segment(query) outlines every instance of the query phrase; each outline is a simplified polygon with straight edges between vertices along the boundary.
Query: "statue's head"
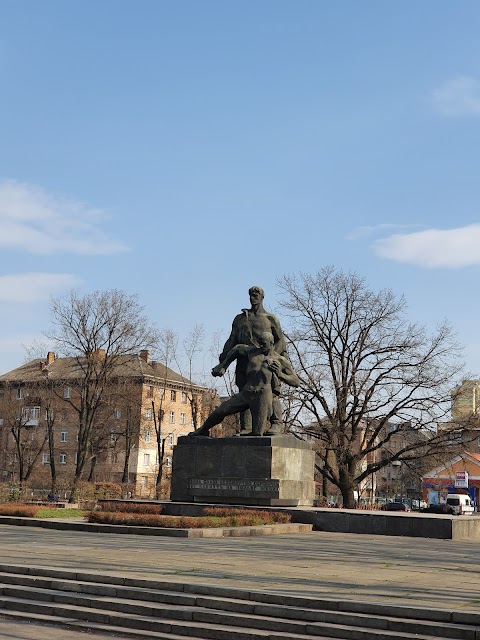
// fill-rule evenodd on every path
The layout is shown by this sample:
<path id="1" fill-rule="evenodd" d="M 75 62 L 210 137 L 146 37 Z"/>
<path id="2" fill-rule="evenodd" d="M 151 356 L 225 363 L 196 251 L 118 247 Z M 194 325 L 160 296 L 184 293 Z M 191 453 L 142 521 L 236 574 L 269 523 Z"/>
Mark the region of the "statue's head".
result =
<path id="1" fill-rule="evenodd" d="M 274 344 L 274 338 L 271 332 L 261 332 L 257 339 L 259 346 L 264 352 L 264 353 L 268 353 L 271 348 Z"/>
<path id="2" fill-rule="evenodd" d="M 249 289 L 249 293 L 250 299 L 251 304 L 258 304 L 262 302 L 264 298 L 264 290 L 260 286 L 254 285 Z"/>

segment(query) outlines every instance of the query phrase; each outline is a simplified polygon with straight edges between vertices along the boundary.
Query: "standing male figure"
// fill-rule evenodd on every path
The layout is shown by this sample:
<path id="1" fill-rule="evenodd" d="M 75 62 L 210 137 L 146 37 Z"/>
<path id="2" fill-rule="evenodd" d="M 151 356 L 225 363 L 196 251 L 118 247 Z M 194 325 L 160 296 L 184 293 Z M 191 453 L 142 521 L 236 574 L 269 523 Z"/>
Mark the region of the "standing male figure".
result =
<path id="1" fill-rule="evenodd" d="M 195 431 L 190 435 L 200 436 L 208 435 L 209 430 L 216 425 L 221 423 L 226 416 L 249 409 L 252 417 L 252 435 L 257 436 L 268 435 L 274 401 L 280 392 L 280 385 L 281 381 L 296 388 L 300 383 L 288 359 L 275 352 L 274 345 L 274 336 L 269 332 L 261 332 L 256 338 L 259 346 L 237 345 L 231 349 L 225 358 L 212 371 L 213 376 L 223 376 L 230 363 L 237 359 L 237 367 L 239 358 L 246 359 L 245 384 L 239 392 L 224 402 L 211 413 L 200 428 Z"/>
<path id="2" fill-rule="evenodd" d="M 275 315 L 267 312 L 263 307 L 264 291 L 260 286 L 254 285 L 249 290 L 251 308 L 242 310 L 233 320 L 231 333 L 224 346 L 219 358 L 220 363 L 224 360 L 229 352 L 237 345 L 259 346 L 259 336 L 265 332 L 270 332 L 273 336 L 275 352 L 287 358 L 285 338 L 278 319 Z M 266 435 L 274 435 L 282 432 L 283 426 L 281 404 L 279 398 L 275 395 L 273 410 L 270 420 L 271 424 Z M 246 354 L 238 353 L 235 375 L 235 382 L 240 392 L 247 382 L 247 374 L 248 358 Z M 240 412 L 241 435 L 248 435 L 252 430 L 250 410 Z"/>

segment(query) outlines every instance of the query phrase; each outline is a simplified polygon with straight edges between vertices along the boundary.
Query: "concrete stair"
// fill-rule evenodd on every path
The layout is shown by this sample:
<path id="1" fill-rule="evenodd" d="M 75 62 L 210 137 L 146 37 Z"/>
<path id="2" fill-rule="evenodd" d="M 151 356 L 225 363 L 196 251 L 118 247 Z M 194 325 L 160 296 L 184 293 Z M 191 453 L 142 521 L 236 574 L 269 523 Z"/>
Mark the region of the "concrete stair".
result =
<path id="1" fill-rule="evenodd" d="M 179 640 L 322 640 L 335 638 L 345 640 L 426 640 L 449 638 L 463 640 L 480 640 L 480 613 L 432 609 L 313 597 L 275 592 L 252 591 L 211 585 L 145 580 L 120 576 L 91 574 L 50 568 L 0 565 L 0 613 L 7 616 L 128 637 Z"/>

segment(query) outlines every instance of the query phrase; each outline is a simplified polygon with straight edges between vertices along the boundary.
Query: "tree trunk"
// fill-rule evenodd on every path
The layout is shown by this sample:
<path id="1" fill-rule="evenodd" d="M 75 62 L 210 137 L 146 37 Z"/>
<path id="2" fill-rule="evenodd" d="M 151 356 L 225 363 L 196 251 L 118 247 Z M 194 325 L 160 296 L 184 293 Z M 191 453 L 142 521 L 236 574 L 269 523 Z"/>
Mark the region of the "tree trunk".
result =
<path id="1" fill-rule="evenodd" d="M 56 472 L 55 455 L 53 433 L 49 430 L 48 442 L 49 450 L 49 463 L 51 478 L 51 491 L 52 495 L 57 493 L 57 481 Z"/>
<path id="2" fill-rule="evenodd" d="M 77 502 L 78 488 L 79 481 L 79 477 L 75 476 L 74 479 L 71 489 L 70 496 L 68 501 L 70 504 L 75 503 Z"/>
<path id="3" fill-rule="evenodd" d="M 354 474 L 349 470 L 348 466 L 339 468 L 339 481 L 338 485 L 340 489 L 342 495 L 343 507 L 350 509 L 355 509 L 357 505 L 356 504 L 354 493 Z"/>
<path id="4" fill-rule="evenodd" d="M 163 476 L 163 468 L 165 448 L 165 444 L 166 438 L 162 438 L 159 449 L 159 467 L 156 482 L 156 500 L 161 499 L 161 484 Z"/>
<path id="5" fill-rule="evenodd" d="M 124 484 L 128 484 L 129 482 L 129 468 L 130 450 L 126 448 L 125 454 L 125 458 L 122 475 L 121 483 Z"/>
<path id="6" fill-rule="evenodd" d="M 121 479 L 122 484 L 129 484 L 129 462 L 131 453 L 132 445 L 131 427 L 130 423 L 130 419 L 128 419 L 127 422 L 125 436 L 125 458 L 123 467 L 122 480 Z"/>
<path id="7" fill-rule="evenodd" d="M 94 478 L 94 472 L 96 467 L 97 457 L 95 454 L 93 457 L 92 455 L 91 461 L 90 470 L 87 482 L 93 482 Z"/>

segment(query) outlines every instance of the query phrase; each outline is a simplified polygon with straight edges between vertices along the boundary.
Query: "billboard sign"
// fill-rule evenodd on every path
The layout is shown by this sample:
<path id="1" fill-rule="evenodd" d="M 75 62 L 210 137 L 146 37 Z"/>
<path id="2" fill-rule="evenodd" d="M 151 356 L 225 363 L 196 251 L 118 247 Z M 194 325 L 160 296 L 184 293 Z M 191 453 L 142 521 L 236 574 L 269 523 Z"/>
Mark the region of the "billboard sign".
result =
<path id="1" fill-rule="evenodd" d="M 468 472 L 466 471 L 457 471 L 455 475 L 455 488 L 468 488 Z"/>

